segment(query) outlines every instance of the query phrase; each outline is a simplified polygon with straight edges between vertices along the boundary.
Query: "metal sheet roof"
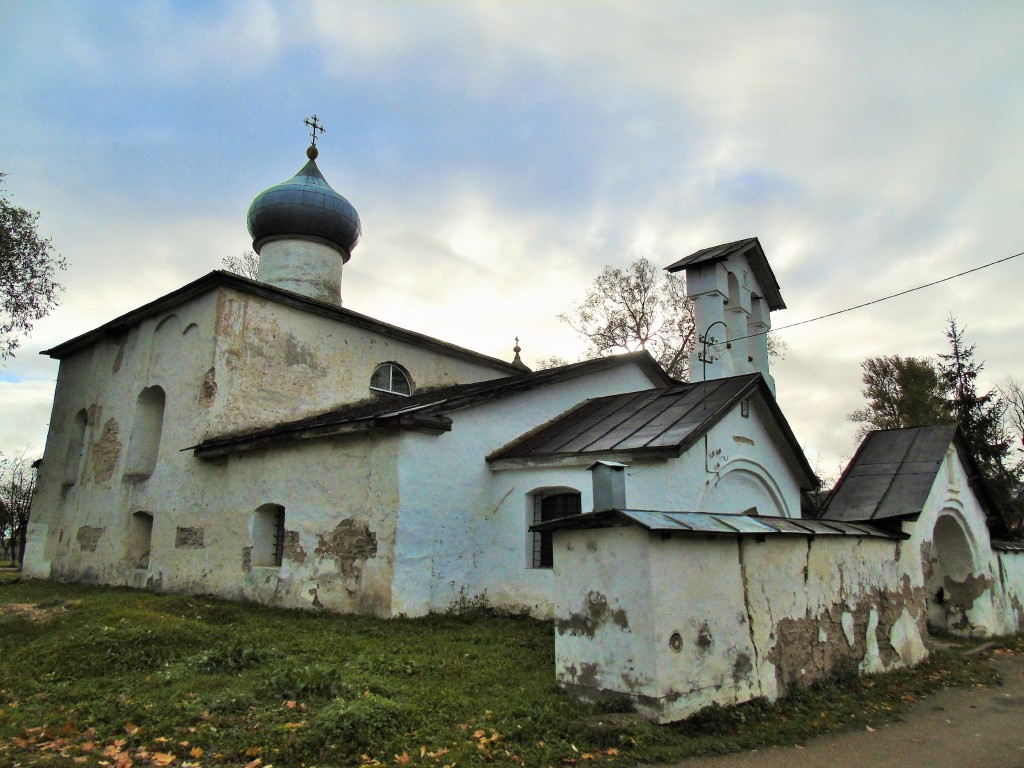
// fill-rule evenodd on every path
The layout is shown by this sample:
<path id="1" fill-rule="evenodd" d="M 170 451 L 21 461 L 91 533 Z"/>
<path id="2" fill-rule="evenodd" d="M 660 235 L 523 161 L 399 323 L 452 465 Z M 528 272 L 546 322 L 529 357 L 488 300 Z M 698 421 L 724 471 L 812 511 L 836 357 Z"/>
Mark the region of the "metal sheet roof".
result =
<path id="1" fill-rule="evenodd" d="M 1013 552 L 1024 552 L 1024 542 L 1018 541 L 1011 541 L 993 540 L 991 543 L 993 549 L 998 551 Z"/>
<path id="2" fill-rule="evenodd" d="M 487 457 L 490 463 L 530 460 L 555 460 L 583 454 L 636 453 L 646 452 L 678 456 L 723 418 L 734 406 L 747 397 L 757 396 L 772 417 L 769 427 L 778 431 L 780 447 L 788 446 L 792 463 L 805 475 L 806 487 L 816 487 L 817 481 L 782 413 L 759 372 L 709 381 L 680 384 L 660 389 L 629 393 L 588 400 L 549 423 L 520 437 Z"/>
<path id="3" fill-rule="evenodd" d="M 531 526 L 531 531 L 578 530 L 635 525 L 649 531 L 712 536 L 768 536 L 787 535 L 810 536 L 849 536 L 894 539 L 902 539 L 905 535 L 882 531 L 871 526 L 829 521 L 822 521 L 739 514 L 640 510 L 607 510 L 603 511 L 571 516 Z"/>
<path id="4" fill-rule="evenodd" d="M 864 440 L 831 494 L 820 517 L 822 521 L 862 522 L 901 519 L 914 519 L 920 513 L 935 482 L 936 476 L 951 444 L 966 469 L 970 486 L 985 513 L 987 525 L 994 535 L 1006 535 L 1006 526 L 987 488 L 962 432 L 956 425 L 947 424 L 871 432 Z"/>
<path id="5" fill-rule="evenodd" d="M 771 310 L 785 309 L 786 306 L 782 298 L 778 283 L 758 239 L 754 237 L 714 246 L 700 250 L 677 261 L 665 268 L 669 272 L 683 271 L 702 265 L 722 261 L 733 255 L 744 255 L 748 262 Z"/>
<path id="6" fill-rule="evenodd" d="M 682 384 L 662 389 L 616 395 L 590 400 L 542 428 L 523 437 L 490 456 L 491 460 L 580 453 L 592 453 L 667 448 L 676 448 L 720 418 L 731 404 L 755 391 L 761 379 L 759 373 L 697 383 Z"/>
<path id="7" fill-rule="evenodd" d="M 852 522 L 916 516 L 921 511 L 956 432 L 956 426 L 951 424 L 871 432 L 848 466 L 829 499 L 820 519 Z"/>

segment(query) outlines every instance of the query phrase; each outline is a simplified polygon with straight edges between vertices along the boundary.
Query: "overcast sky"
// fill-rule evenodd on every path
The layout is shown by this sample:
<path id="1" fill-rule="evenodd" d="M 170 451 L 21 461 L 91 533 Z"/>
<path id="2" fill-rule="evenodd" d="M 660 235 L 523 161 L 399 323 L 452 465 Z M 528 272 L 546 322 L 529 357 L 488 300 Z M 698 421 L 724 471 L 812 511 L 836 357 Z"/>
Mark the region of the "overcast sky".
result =
<path id="1" fill-rule="evenodd" d="M 345 307 L 508 360 L 517 334 L 528 365 L 554 355 L 575 360 L 584 345 L 555 317 L 608 265 L 624 267 L 641 255 L 662 266 L 703 247 L 758 235 L 789 307 L 771 316 L 778 328 L 1024 251 L 1024 2 L 837 3 L 679 2 L 568 3 L 116 2 L 0 0 L 0 162 L 10 200 L 41 213 L 39 226 L 69 263 L 62 302 L 0 372 L 0 451 L 43 450 L 58 363 L 38 353 L 221 266 L 222 259 L 250 248 L 244 215 L 254 195 L 300 169 L 309 137 L 301 120 L 315 111 L 327 126 L 318 163 L 329 182 L 358 208 L 365 234 L 343 276 Z M 955 314 L 986 366 L 984 387 L 1023 373 L 1021 298 L 1024 257 L 909 296 L 781 333 L 789 352 L 773 365 L 779 401 L 813 466 L 830 475 L 853 453 L 855 426 L 845 416 L 861 404 L 860 362 L 869 355 L 932 355 L 944 350 L 946 317 Z"/>

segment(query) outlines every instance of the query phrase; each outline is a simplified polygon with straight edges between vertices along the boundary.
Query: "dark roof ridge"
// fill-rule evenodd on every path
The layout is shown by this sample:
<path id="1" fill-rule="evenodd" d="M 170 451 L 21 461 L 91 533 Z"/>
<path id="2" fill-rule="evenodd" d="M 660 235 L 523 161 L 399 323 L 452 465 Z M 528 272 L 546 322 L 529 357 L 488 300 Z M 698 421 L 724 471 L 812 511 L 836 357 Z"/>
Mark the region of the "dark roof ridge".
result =
<path id="1" fill-rule="evenodd" d="M 358 312 L 315 299 L 223 270 L 215 270 L 183 286 L 41 353 L 56 359 L 60 359 L 102 338 L 124 331 L 145 319 L 172 308 L 218 287 L 228 287 L 335 320 L 470 361 L 514 374 L 522 373 L 521 369 L 506 361 L 448 342 L 378 320 Z"/>
<path id="2" fill-rule="evenodd" d="M 518 370 L 515 375 L 421 391 L 409 397 L 387 396 L 366 399 L 337 408 L 263 428 L 231 433 L 208 438 L 195 445 L 181 449 L 198 451 L 223 446 L 238 445 L 273 435 L 297 434 L 307 430 L 360 422 L 381 422 L 412 413 L 422 416 L 435 416 L 469 407 L 483 401 L 526 391 L 620 365 L 636 363 L 653 378 L 670 379 L 646 351 L 639 351 L 578 362 L 526 374 Z"/>
<path id="3" fill-rule="evenodd" d="M 735 254 L 740 255 L 749 253 L 747 259 L 768 304 L 770 310 L 786 309 L 777 280 L 760 243 L 758 237 L 750 237 L 714 246 L 703 248 L 668 265 L 665 270 L 672 273 L 687 270 L 705 263 L 713 263 L 724 260 Z"/>

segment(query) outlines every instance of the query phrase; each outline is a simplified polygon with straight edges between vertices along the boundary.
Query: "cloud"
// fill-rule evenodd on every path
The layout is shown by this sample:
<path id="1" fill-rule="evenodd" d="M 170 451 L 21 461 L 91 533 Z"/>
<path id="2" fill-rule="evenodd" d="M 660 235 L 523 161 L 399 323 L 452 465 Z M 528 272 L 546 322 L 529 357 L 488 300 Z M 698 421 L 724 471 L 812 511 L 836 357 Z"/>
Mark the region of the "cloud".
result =
<path id="1" fill-rule="evenodd" d="M 305 116 L 315 110 L 327 124 L 319 164 L 330 182 L 361 211 L 365 236 L 344 274 L 345 306 L 506 359 L 518 334 L 528 363 L 555 354 L 573 358 L 582 346 L 556 318 L 607 264 L 623 267 L 640 255 L 664 265 L 707 245 L 758 235 L 790 309 L 772 316 L 776 327 L 874 299 L 1020 251 L 1022 127 L 1019 36 L 1024 8 L 1000 3 L 981 6 L 793 3 L 781 8 L 752 3 L 338 3 L 316 2 L 100 5 L 46 2 L 0 6 L 12 44 L 0 52 L 0 111 L 9 116 L 0 144 L 13 197 L 42 214 L 41 225 L 71 263 L 63 306 L 37 330 L 8 372 L 20 382 L 41 374 L 21 367 L 23 358 L 194 279 L 250 246 L 243 217 L 252 196 L 301 167 Z M 869 355 L 938 353 L 947 314 L 960 318 L 993 380 L 1021 373 L 1019 349 L 1022 258 L 951 283 L 783 333 L 791 352 L 775 366 L 780 399 L 799 437 L 829 465 L 853 451 L 853 427 L 844 416 L 860 404 L 860 361 Z"/>

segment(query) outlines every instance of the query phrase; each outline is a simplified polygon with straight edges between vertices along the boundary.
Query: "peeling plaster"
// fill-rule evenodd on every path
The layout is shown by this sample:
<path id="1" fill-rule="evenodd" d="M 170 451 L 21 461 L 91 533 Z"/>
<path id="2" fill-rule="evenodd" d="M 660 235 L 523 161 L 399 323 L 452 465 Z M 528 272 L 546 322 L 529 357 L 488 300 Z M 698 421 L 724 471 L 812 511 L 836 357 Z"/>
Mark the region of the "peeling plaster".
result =
<path id="1" fill-rule="evenodd" d="M 110 479 L 115 472 L 120 456 L 123 445 L 118 439 L 119 425 L 115 419 L 110 418 L 104 425 L 100 438 L 90 447 L 90 460 L 93 473 L 93 478 L 96 483 L 101 483 Z"/>
<path id="2" fill-rule="evenodd" d="M 95 552 L 99 542 L 106 528 L 102 527 L 83 526 L 78 529 L 76 539 L 80 548 L 84 552 Z"/>
<path id="3" fill-rule="evenodd" d="M 212 405 L 216 398 L 218 390 L 215 374 L 215 368 L 211 367 L 205 374 L 200 387 L 199 400 L 199 405 L 203 407 L 208 407 Z"/>
<path id="4" fill-rule="evenodd" d="M 355 575 L 357 562 L 375 557 L 377 553 L 377 535 L 363 522 L 349 518 L 341 521 L 331 533 L 318 535 L 318 544 L 313 553 L 320 557 L 334 559 L 345 578 Z"/>
<path id="5" fill-rule="evenodd" d="M 205 547 L 204 540 L 204 529 L 201 527 L 186 527 L 176 526 L 175 545 L 175 549 L 201 549 Z"/>
<path id="6" fill-rule="evenodd" d="M 292 530 L 286 530 L 283 545 L 283 557 L 300 564 L 305 562 L 307 555 L 301 545 L 299 532 Z"/>
<path id="7" fill-rule="evenodd" d="M 581 635 L 589 638 L 593 638 L 597 629 L 610 622 L 624 631 L 629 631 L 629 624 L 627 616 L 623 609 L 610 610 L 607 597 L 599 592 L 592 591 L 587 594 L 581 610 L 565 619 L 556 619 L 556 629 L 559 634 Z"/>

